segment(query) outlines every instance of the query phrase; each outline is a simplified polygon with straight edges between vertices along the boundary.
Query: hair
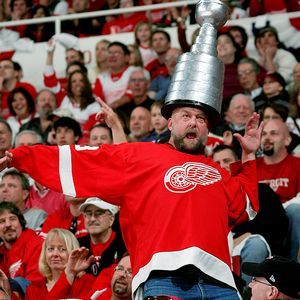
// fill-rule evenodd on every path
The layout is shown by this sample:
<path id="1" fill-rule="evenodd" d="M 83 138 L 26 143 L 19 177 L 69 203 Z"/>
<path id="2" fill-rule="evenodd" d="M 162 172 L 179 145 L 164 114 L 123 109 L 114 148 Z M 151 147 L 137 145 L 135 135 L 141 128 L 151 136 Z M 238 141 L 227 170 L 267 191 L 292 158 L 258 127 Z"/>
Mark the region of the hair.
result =
<path id="1" fill-rule="evenodd" d="M 241 59 L 241 48 L 235 41 L 232 35 L 228 32 L 218 32 L 217 35 L 217 39 L 221 36 L 225 35 L 226 36 L 230 39 L 233 45 L 236 50 L 235 54 L 234 63 L 239 63 L 240 59 Z"/>
<path id="2" fill-rule="evenodd" d="M 79 137 L 80 138 L 82 137 L 82 133 L 80 125 L 75 119 L 68 117 L 60 117 L 59 119 L 54 122 L 53 127 L 55 132 L 57 131 L 58 127 L 64 127 L 72 129 L 74 131 L 74 135 Z"/>
<path id="3" fill-rule="evenodd" d="M 20 172 L 15 169 L 12 169 L 7 171 L 3 174 L 2 179 L 8 176 L 17 177 L 20 179 L 23 191 L 24 190 L 30 191 L 30 184 L 28 179 L 25 174 Z"/>
<path id="4" fill-rule="evenodd" d="M 91 84 L 88 79 L 87 74 L 79 70 L 75 70 L 69 75 L 67 85 L 66 91 L 67 89 L 67 94 L 71 99 L 73 96 L 73 94 L 71 90 L 71 83 L 72 77 L 76 74 L 81 74 L 83 78 L 84 86 L 83 91 L 82 89 L 82 94 L 80 98 L 80 109 L 82 110 L 86 108 L 87 106 L 95 101 Z"/>
<path id="5" fill-rule="evenodd" d="M 231 104 L 235 99 L 240 97 L 242 96 L 246 99 L 247 99 L 249 103 L 252 110 L 253 111 L 255 111 L 255 104 L 251 97 L 248 95 L 243 94 L 241 93 L 237 93 L 239 94 L 235 94 L 231 99 L 228 107 L 229 110 Z"/>
<path id="6" fill-rule="evenodd" d="M 48 279 L 52 279 L 52 272 L 46 260 L 47 243 L 53 239 L 53 238 L 57 237 L 65 242 L 67 251 L 69 255 L 74 249 L 80 248 L 79 243 L 75 236 L 68 230 L 64 229 L 56 228 L 52 228 L 48 233 L 46 238 L 43 243 L 39 259 L 39 270 L 42 275 Z"/>
<path id="7" fill-rule="evenodd" d="M 156 107 L 161 109 L 163 107 L 164 103 L 161 101 L 155 101 L 155 103 L 154 101 L 150 107 L 150 112 L 153 108 L 157 108 Z"/>
<path id="8" fill-rule="evenodd" d="M 32 6 L 32 1 L 30 0 L 24 0 L 25 4 L 26 2 L 26 7 L 29 8 Z M 19 1 L 17 0 L 11 0 L 10 5 L 11 12 L 13 12 L 14 4 L 16 1 Z"/>
<path id="9" fill-rule="evenodd" d="M 110 135 L 110 138 L 113 139 L 112 135 L 112 131 L 110 127 L 109 127 L 105 124 L 97 124 L 93 126 L 89 131 L 90 132 L 95 128 L 104 128 L 108 130 Z"/>
<path id="10" fill-rule="evenodd" d="M 139 71 L 143 72 L 144 77 L 149 81 L 151 81 L 150 73 L 145 69 L 142 67 L 136 67 L 132 73 L 131 74 L 137 71 Z"/>
<path id="11" fill-rule="evenodd" d="M 4 127 L 5 125 L 10 134 L 12 134 L 12 130 L 9 124 L 4 120 L 0 119 L 0 123 L 4 125 Z"/>
<path id="12" fill-rule="evenodd" d="M 44 15 L 45 13 L 45 17 L 46 17 L 50 16 L 50 13 L 48 7 L 45 6 L 40 4 L 36 4 L 31 7 L 31 12 L 32 16 L 38 11 L 36 10 L 43 9 Z"/>
<path id="13" fill-rule="evenodd" d="M 276 113 L 280 116 L 284 123 L 287 120 L 288 116 L 288 108 L 285 107 L 281 105 L 274 103 L 270 103 L 266 105 L 262 108 L 260 115 L 261 115 L 261 119 L 263 119 L 263 116 L 266 109 L 269 108 L 273 109 L 275 113 Z"/>
<path id="14" fill-rule="evenodd" d="M 117 46 L 121 48 L 125 56 L 126 55 L 130 55 L 130 52 L 127 46 L 124 44 L 120 42 L 114 41 L 116 42 L 112 42 L 108 45 L 108 49 L 109 49 L 113 46 Z"/>
<path id="15" fill-rule="evenodd" d="M 71 62 L 71 63 L 67 65 L 66 70 L 67 75 L 68 73 L 68 69 L 69 71 L 70 67 L 74 66 L 78 66 L 80 71 L 86 74 L 88 73 L 88 71 L 85 65 L 79 61 L 75 61 Z"/>
<path id="16" fill-rule="evenodd" d="M 20 72 L 23 71 L 22 66 L 17 62 L 11 60 L 11 63 L 12 61 L 14 71 Z"/>
<path id="17" fill-rule="evenodd" d="M 84 55 L 82 51 L 72 48 L 68 48 L 70 49 L 66 49 L 66 52 L 73 51 L 77 52 L 79 56 L 81 61 L 84 61 Z"/>
<path id="18" fill-rule="evenodd" d="M 33 98 L 29 92 L 23 87 L 18 87 L 14 89 L 13 89 L 9 95 L 8 100 L 8 106 L 10 113 L 14 116 L 16 116 L 16 112 L 14 110 L 12 106 L 12 103 L 16 94 L 20 93 L 24 96 L 27 103 L 29 114 L 33 113 L 35 109 L 35 103 Z"/>
<path id="19" fill-rule="evenodd" d="M 171 37 L 169 33 L 163 30 L 155 30 L 152 34 L 152 39 L 154 35 L 160 33 L 158 34 L 163 34 L 169 43 L 171 43 Z"/>
<path id="20" fill-rule="evenodd" d="M 242 58 L 239 62 L 239 66 L 241 64 L 251 64 L 252 67 L 256 74 L 259 74 L 261 70 L 261 68 L 258 63 L 255 59 L 248 57 L 244 57 L 246 58 Z"/>
<path id="21" fill-rule="evenodd" d="M 140 44 L 140 42 L 137 36 L 137 33 L 140 28 L 141 27 L 145 25 L 149 28 L 151 32 L 150 39 L 150 45 L 151 47 L 152 35 L 153 35 L 152 24 L 148 21 L 142 21 L 138 23 L 137 24 L 135 27 L 134 31 L 135 45 L 139 46 Z"/>
<path id="22" fill-rule="evenodd" d="M 235 152 L 234 148 L 231 147 L 231 146 L 223 144 L 220 144 L 216 146 L 212 151 L 212 157 L 217 153 L 218 153 L 224 150 L 230 150 L 234 157 L 236 161 L 239 160 L 238 154 Z"/>
<path id="23" fill-rule="evenodd" d="M 0 216 L 3 212 L 7 211 L 16 216 L 18 216 L 17 217 L 22 228 L 22 230 L 25 230 L 26 228 L 26 221 L 24 216 L 20 210 L 15 204 L 11 202 L 3 201 L 4 202 L 0 202 Z"/>
<path id="24" fill-rule="evenodd" d="M 54 98 L 56 101 L 57 103 L 56 95 L 50 90 L 46 88 L 41 89 L 39 92 L 38 92 L 36 97 L 35 100 L 36 104 L 38 101 L 38 99 L 40 95 L 41 94 L 46 91 L 50 93 Z"/>
<path id="25" fill-rule="evenodd" d="M 36 131 L 32 130 L 24 130 L 20 132 L 16 135 L 15 140 L 15 145 L 18 145 L 19 144 L 19 140 L 22 136 L 26 134 L 30 134 L 35 137 L 37 141 L 36 144 L 42 144 L 43 142 L 43 140 L 40 134 L 39 135 Z"/>
<path id="26" fill-rule="evenodd" d="M 248 40 L 248 36 L 245 29 L 241 26 L 236 25 L 231 27 L 230 26 L 229 33 L 232 31 L 239 31 L 241 33 L 242 39 L 242 45 L 243 43 L 242 48 L 240 45 L 241 50 L 244 50 L 246 47 Z"/>
<path id="27" fill-rule="evenodd" d="M 139 67 L 143 67 L 143 62 L 141 53 L 137 45 L 131 44 L 129 46 L 128 44 L 128 48 L 131 54 L 131 52 L 133 52 L 135 56 L 135 60 L 136 60 L 133 66 Z M 132 50 L 129 49 L 131 48 Z"/>

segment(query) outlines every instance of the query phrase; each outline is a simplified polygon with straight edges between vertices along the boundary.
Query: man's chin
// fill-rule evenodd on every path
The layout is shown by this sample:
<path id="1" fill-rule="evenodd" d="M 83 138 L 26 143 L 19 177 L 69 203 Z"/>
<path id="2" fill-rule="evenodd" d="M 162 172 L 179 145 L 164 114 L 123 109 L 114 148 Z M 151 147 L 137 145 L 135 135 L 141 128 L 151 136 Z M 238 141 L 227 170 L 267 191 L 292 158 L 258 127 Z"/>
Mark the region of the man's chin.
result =
<path id="1" fill-rule="evenodd" d="M 272 156 L 274 153 L 274 148 L 269 148 L 271 149 L 265 149 L 263 150 L 263 154 L 267 156 Z"/>

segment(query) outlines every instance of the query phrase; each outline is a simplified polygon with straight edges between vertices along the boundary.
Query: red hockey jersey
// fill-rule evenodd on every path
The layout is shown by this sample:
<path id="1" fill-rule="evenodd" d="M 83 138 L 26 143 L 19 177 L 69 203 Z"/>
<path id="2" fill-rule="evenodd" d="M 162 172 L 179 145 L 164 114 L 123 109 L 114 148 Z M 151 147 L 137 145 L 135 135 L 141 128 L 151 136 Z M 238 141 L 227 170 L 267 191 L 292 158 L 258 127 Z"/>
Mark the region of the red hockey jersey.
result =
<path id="1" fill-rule="evenodd" d="M 238 174 L 232 177 L 211 160 L 201 155 L 186 154 L 177 150 L 169 144 L 139 143 L 116 145 L 104 145 L 100 147 L 70 146 L 50 147 L 44 146 L 22 147 L 12 150 L 13 156 L 12 166 L 28 174 L 42 184 L 68 195 L 80 197 L 97 196 L 104 200 L 120 206 L 120 222 L 125 243 L 130 254 L 134 277 L 132 287 L 135 299 L 141 299 L 142 291 L 141 284 L 146 281 L 152 270 L 175 270 L 185 265 L 192 264 L 210 276 L 235 288 L 231 271 L 227 237 L 229 226 L 247 219 L 249 214 L 258 209 L 256 166 L 255 161 L 249 161 L 242 165 Z"/>

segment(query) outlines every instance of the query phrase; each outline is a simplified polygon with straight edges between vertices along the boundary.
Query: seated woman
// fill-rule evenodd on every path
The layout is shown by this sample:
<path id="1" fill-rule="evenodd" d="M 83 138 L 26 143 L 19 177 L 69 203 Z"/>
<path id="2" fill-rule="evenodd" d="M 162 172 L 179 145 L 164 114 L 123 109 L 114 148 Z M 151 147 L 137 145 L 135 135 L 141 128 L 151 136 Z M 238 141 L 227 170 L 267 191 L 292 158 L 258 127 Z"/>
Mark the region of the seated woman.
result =
<path id="1" fill-rule="evenodd" d="M 43 245 L 39 260 L 39 269 L 45 279 L 33 282 L 28 287 L 26 291 L 25 299 L 37 299 L 37 294 L 39 299 L 79 298 L 82 296 L 87 294 L 91 288 L 94 281 L 94 276 L 82 272 L 78 273 L 74 268 L 73 260 L 75 256 L 85 263 L 88 267 L 94 258 L 90 257 L 86 260 L 88 249 L 84 248 L 79 248 L 79 243 L 73 234 L 69 231 L 64 229 L 54 228 L 48 233 Z"/>
<path id="2" fill-rule="evenodd" d="M 8 106 L 11 116 L 6 120 L 10 126 L 12 130 L 13 136 L 13 140 L 19 131 L 21 125 L 25 124 L 31 120 L 35 117 L 35 105 L 34 100 L 30 93 L 23 87 L 18 87 L 13 89 L 8 98 Z"/>

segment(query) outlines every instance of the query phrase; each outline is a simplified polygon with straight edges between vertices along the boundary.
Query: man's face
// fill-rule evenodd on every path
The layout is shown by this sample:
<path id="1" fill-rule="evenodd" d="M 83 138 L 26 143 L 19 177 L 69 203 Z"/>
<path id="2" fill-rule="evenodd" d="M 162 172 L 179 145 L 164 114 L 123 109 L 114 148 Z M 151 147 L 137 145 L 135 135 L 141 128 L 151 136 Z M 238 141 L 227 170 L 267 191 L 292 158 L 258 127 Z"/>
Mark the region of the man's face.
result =
<path id="1" fill-rule="evenodd" d="M 121 298 L 127 297 L 131 295 L 132 287 L 131 289 L 132 279 L 132 272 L 130 260 L 129 256 L 125 256 L 127 257 L 122 258 L 117 266 L 113 275 L 111 283 L 113 295 L 118 296 Z"/>
<path id="2" fill-rule="evenodd" d="M 67 65 L 74 61 L 78 61 L 83 63 L 83 62 L 80 55 L 79 55 L 78 51 L 77 51 L 73 49 L 70 49 L 66 51 L 66 57 L 65 57 Z"/>
<path id="3" fill-rule="evenodd" d="M 151 118 L 150 113 L 146 108 L 142 107 L 136 107 L 132 112 L 130 116 L 130 118 L 129 125 L 131 134 L 136 138 L 139 139 L 145 136 L 150 133 L 151 127 Z"/>
<path id="4" fill-rule="evenodd" d="M 135 71 L 131 74 L 129 82 L 129 87 L 132 92 L 133 98 L 136 97 L 141 97 L 146 95 L 148 91 L 148 88 L 150 83 L 145 77 L 143 71 L 139 70 L 137 71 Z"/>
<path id="5" fill-rule="evenodd" d="M 252 114 L 253 110 L 250 103 L 249 98 L 248 100 L 246 96 L 241 95 L 231 101 L 229 107 L 228 112 L 227 112 L 231 123 L 237 125 L 245 125 L 248 121 Z"/>
<path id="6" fill-rule="evenodd" d="M 271 292 L 272 287 L 264 277 L 257 277 L 257 282 L 256 280 L 252 280 L 249 284 L 249 286 L 251 289 L 251 291 L 252 295 L 251 300 L 258 300 L 275 299 L 273 298 L 269 298 L 270 290 Z"/>
<path id="7" fill-rule="evenodd" d="M 114 221 L 114 215 L 112 215 L 110 211 L 99 208 L 94 205 L 90 205 L 86 207 L 86 208 L 83 215 L 84 216 L 84 220 L 85 226 L 88 232 L 91 236 L 97 236 L 102 234 L 108 231 L 111 227 Z"/>
<path id="8" fill-rule="evenodd" d="M 177 63 L 178 58 L 181 54 L 181 51 L 178 49 L 174 48 L 170 48 L 167 52 L 165 58 L 165 63 L 167 67 L 168 71 L 170 75 L 173 75 L 175 67 Z"/>
<path id="9" fill-rule="evenodd" d="M 12 145 L 12 135 L 7 128 L 3 123 L 0 123 L 0 151 L 3 152 L 10 149 Z"/>
<path id="10" fill-rule="evenodd" d="M 89 140 L 89 146 L 99 146 L 103 144 L 111 144 L 113 143 L 112 138 L 110 132 L 108 128 L 100 127 L 96 127 L 91 130 Z"/>
<path id="11" fill-rule="evenodd" d="M 76 144 L 77 140 L 78 142 L 78 137 L 74 135 L 74 130 L 70 128 L 66 127 L 58 127 L 55 133 L 56 144 L 60 146 L 63 145 L 69 145 Z"/>
<path id="12" fill-rule="evenodd" d="M 300 82 L 300 63 L 297 63 L 294 68 L 294 81 L 296 82 Z"/>
<path id="13" fill-rule="evenodd" d="M 231 163 L 236 162 L 236 159 L 234 155 L 230 149 L 224 149 L 213 154 L 213 161 L 220 165 L 221 167 L 222 168 L 226 170 L 230 173 L 230 164 L 233 164 Z"/>
<path id="14" fill-rule="evenodd" d="M 22 183 L 21 179 L 17 176 L 14 176 L 8 175 L 3 177 L 2 176 L 2 180 L 0 184 L 0 201 L 5 201 L 15 203 L 22 211 L 24 203 L 27 198 L 29 194 L 29 191 L 22 188 Z"/>
<path id="15" fill-rule="evenodd" d="M 176 149 L 183 152 L 195 154 L 199 153 L 203 153 L 207 141 L 208 135 L 208 121 L 206 116 L 204 112 L 199 109 L 195 108 L 187 107 L 182 107 L 174 110 L 171 117 L 168 121 L 168 127 L 171 132 L 171 136 L 170 143 L 174 145 Z"/>
<path id="16" fill-rule="evenodd" d="M 4 242 L 8 243 L 12 243 L 16 241 L 20 236 L 22 232 L 22 227 L 17 216 L 13 214 L 6 210 L 0 214 L 0 237 Z"/>
<path id="17" fill-rule="evenodd" d="M 170 43 L 167 39 L 165 35 L 162 33 L 155 33 L 152 37 L 152 46 L 155 51 L 158 55 L 166 53 L 167 51 L 170 47 Z"/>
<path id="18" fill-rule="evenodd" d="M 262 132 L 261 143 L 261 147 L 265 155 L 270 156 L 276 156 L 281 153 L 286 153 L 286 148 L 289 144 L 291 142 L 291 138 L 288 132 L 288 129 L 286 125 L 283 121 L 279 120 L 269 120 L 265 125 Z"/>
<path id="19" fill-rule="evenodd" d="M 73 0 L 73 2 L 72 6 L 74 10 L 74 12 L 78 13 L 87 11 L 89 5 L 89 1 L 87 0 Z"/>
<path id="20" fill-rule="evenodd" d="M 46 116 L 50 115 L 56 108 L 56 99 L 54 95 L 49 91 L 45 91 L 47 90 L 43 91 L 38 95 L 37 101 L 36 108 L 39 114 L 39 115 Z"/>
<path id="21" fill-rule="evenodd" d="M 238 74 L 238 78 L 241 86 L 245 91 L 250 92 L 255 89 L 259 87 L 259 85 L 257 81 L 257 77 L 253 67 L 250 63 L 242 63 L 238 65 L 238 70 L 237 68 Z"/>
<path id="22" fill-rule="evenodd" d="M 4 78 L 4 80 L 8 80 L 17 78 L 18 74 L 18 72 L 14 70 L 14 69 L 12 61 L 8 60 L 3 60 L 1 61 L 0 62 L 0 76 Z"/>
<path id="23" fill-rule="evenodd" d="M 116 69 L 120 70 L 119 69 L 125 68 L 129 61 L 129 55 L 126 55 L 121 47 L 117 45 L 114 45 L 108 48 L 108 63 L 109 67 L 113 70 Z"/>

